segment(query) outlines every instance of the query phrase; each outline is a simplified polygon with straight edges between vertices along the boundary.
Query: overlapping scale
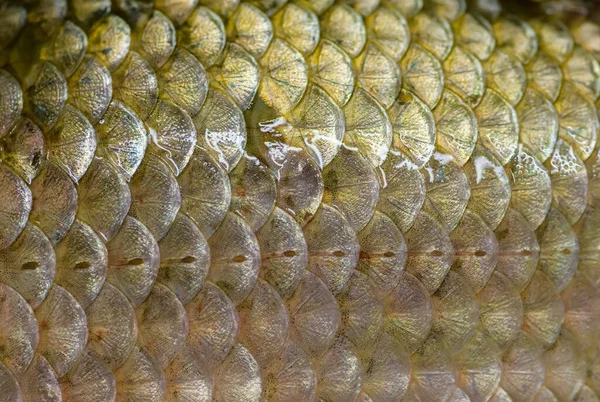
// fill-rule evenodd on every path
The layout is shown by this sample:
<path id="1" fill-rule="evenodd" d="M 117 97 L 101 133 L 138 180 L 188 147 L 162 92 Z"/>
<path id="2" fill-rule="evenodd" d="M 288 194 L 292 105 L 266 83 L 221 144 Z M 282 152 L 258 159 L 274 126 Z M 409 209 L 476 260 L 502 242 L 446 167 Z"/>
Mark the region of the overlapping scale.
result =
<path id="1" fill-rule="evenodd" d="M 399 229 L 389 217 L 383 213 L 376 211 L 371 220 L 361 231 L 357 233 L 357 238 L 361 249 L 356 269 L 370 277 L 377 290 L 373 289 L 372 293 L 388 294 L 396 285 L 404 270 L 407 258 L 407 248 L 406 243 Z"/>
<path id="2" fill-rule="evenodd" d="M 354 89 L 354 71 L 351 58 L 333 41 L 322 40 L 314 51 L 306 60 L 309 70 L 311 81 L 324 89 L 339 106 L 344 106 L 350 98 Z"/>
<path id="3" fill-rule="evenodd" d="M 27 369 L 19 378 L 19 382 L 22 393 L 22 397 L 24 401 L 34 401 L 38 400 L 52 402 L 62 401 L 62 394 L 60 385 L 56 374 L 48 362 L 44 357 L 37 355 L 32 361 Z M 4 389 L 2 395 L 11 397 L 9 392 Z M 15 400 L 14 395 L 12 400 Z"/>
<path id="4" fill-rule="evenodd" d="M 0 135 L 4 136 L 7 134 L 11 127 L 18 119 L 23 109 L 23 93 L 17 80 L 5 70 L 0 70 L 0 87 L 2 90 L 3 95 L 0 99 Z"/>
<path id="5" fill-rule="evenodd" d="M 301 229 L 290 214 L 276 207 L 269 219 L 256 234 L 261 254 L 261 268 L 259 272 L 260 277 L 266 281 L 277 290 L 282 298 L 286 299 L 290 296 L 300 281 L 308 260 L 308 252 L 306 242 Z"/>
<path id="6" fill-rule="evenodd" d="M 371 346 L 379 337 L 384 325 L 384 304 L 377 296 L 373 283 L 369 277 L 359 272 L 354 272 L 343 291 L 337 297 L 340 308 L 342 319 L 341 331 L 347 339 L 362 350 Z"/>
<path id="7" fill-rule="evenodd" d="M 111 370 L 115 370 L 123 364 L 134 347 L 138 334 L 138 326 L 134 310 L 127 300 L 125 295 L 115 287 L 107 283 L 102 289 L 95 300 L 86 310 L 88 330 L 88 340 L 87 349 L 94 352 L 93 356 L 104 364 Z"/>
<path id="8" fill-rule="evenodd" d="M 13 171 L 3 164 L 0 164 L 0 181 L 4 190 L 0 196 L 1 201 L 2 223 L 0 231 L 0 249 L 5 249 L 14 242 L 25 227 L 31 210 L 33 201 L 32 194 L 26 183 L 17 176 Z"/>
<path id="9" fill-rule="evenodd" d="M 108 367 L 102 363 L 95 353 L 89 350 L 85 350 L 77 360 L 69 372 L 64 376 L 60 378 L 61 389 L 63 400 L 67 400 L 87 402 L 98 400 L 114 401 L 116 393 L 116 384 L 115 377 Z"/>
<path id="10" fill-rule="evenodd" d="M 477 117 L 467 104 L 456 94 L 450 90 L 445 89 L 438 105 L 433 110 L 434 117 L 436 121 L 436 142 L 439 147 L 453 157 L 459 166 L 463 166 L 471 156 L 478 137 L 478 128 Z"/>
<path id="11" fill-rule="evenodd" d="M 126 181 L 113 166 L 104 159 L 95 157 L 86 174 L 82 178 L 79 184 L 77 193 L 78 209 L 78 218 L 89 226 L 106 242 L 112 239 L 117 233 L 123 222 L 130 207 L 131 195 Z"/>
<path id="12" fill-rule="evenodd" d="M 335 295 L 341 291 L 351 276 L 357 264 L 359 256 L 359 245 L 354 231 L 350 223 L 339 210 L 327 204 L 322 204 L 316 214 L 303 229 L 304 235 L 308 249 L 308 263 L 307 268 L 319 277 L 327 286 L 330 292 Z"/>
<path id="13" fill-rule="evenodd" d="M 241 3 L 230 18 L 227 27 L 227 33 L 229 41 L 236 43 L 245 49 L 253 58 L 259 58 L 266 50 L 273 37 L 273 27 L 268 16 L 259 9 L 250 3 Z"/>
<path id="14" fill-rule="evenodd" d="M 441 98 L 444 86 L 444 78 L 442 66 L 440 62 L 436 57 L 423 47 L 416 43 L 412 43 L 404 56 L 400 62 L 400 66 L 402 71 L 403 84 L 403 88 L 414 93 L 432 110 Z"/>
<path id="15" fill-rule="evenodd" d="M 215 231 L 220 224 L 229 208 L 231 197 L 231 189 L 226 172 L 210 155 L 205 148 L 196 147 L 187 166 L 178 177 L 178 182 L 180 187 L 181 203 L 180 212 L 190 218 L 203 234 L 205 238 L 209 238 Z"/>
<path id="16" fill-rule="evenodd" d="M 350 400 L 354 400 L 358 395 L 362 381 L 362 368 L 358 357 L 352 345 L 347 339 L 339 337 L 333 345 L 318 361 L 315 369 L 319 386 L 317 391 L 320 398 L 334 402 L 340 402 Z"/>
<path id="17" fill-rule="evenodd" d="M 67 84 L 65 79 L 55 66 L 48 62 L 42 62 L 33 66 L 25 78 L 24 83 L 24 109 L 34 121 L 45 132 L 51 129 L 56 123 L 67 99 Z M 11 91 L 10 87 L 6 88 Z"/>
<path id="18" fill-rule="evenodd" d="M 466 210 L 457 226 L 449 235 L 453 245 L 455 258 L 453 269 L 461 273 L 467 283 L 472 287 L 475 292 L 479 292 L 486 284 L 490 277 L 495 267 L 498 260 L 498 244 L 494 233 L 478 215 L 470 210 Z"/>
<path id="19" fill-rule="evenodd" d="M 228 171 L 232 170 L 237 164 L 241 158 L 246 144 L 246 129 L 242 113 L 236 105 L 222 93 L 213 89 L 209 89 L 205 103 L 201 110 L 193 119 L 198 135 L 198 145 L 205 148 L 209 151 L 212 157 L 216 160 Z"/>
<path id="20" fill-rule="evenodd" d="M 138 305 L 149 295 L 153 283 L 156 279 L 159 266 L 159 249 L 156 241 L 149 230 L 140 222 L 134 218 L 127 216 L 117 234 L 107 243 L 108 257 L 108 268 L 107 281 L 123 292 L 134 306 Z"/>
<path id="21" fill-rule="evenodd" d="M 566 24 L 558 19 L 552 18 L 546 18 L 540 17 L 530 21 L 530 25 L 535 31 L 538 37 L 539 49 L 553 57 L 559 62 L 561 63 L 565 62 L 572 52 L 575 44 Z"/>
<path id="22" fill-rule="evenodd" d="M 186 304 L 186 313 L 189 323 L 189 334 L 186 342 L 196 349 L 204 361 L 213 368 L 222 362 L 235 344 L 239 330 L 240 322 L 234 304 L 220 288 L 211 282 L 206 282 L 201 292 L 190 302 Z"/>
<path id="23" fill-rule="evenodd" d="M 104 283 L 108 266 L 108 260 L 106 248 L 100 237 L 87 225 L 76 219 L 71 228 L 65 237 L 54 249 L 56 256 L 56 275 L 53 282 L 61 286 L 71 294 L 85 310 L 96 298 Z"/>
<path id="24" fill-rule="evenodd" d="M 333 344 L 341 319 L 341 313 L 335 299 L 328 290 L 325 284 L 315 275 L 309 271 L 305 271 L 299 284 L 292 296 L 286 300 L 286 306 L 290 319 L 290 338 L 296 342 L 306 352 L 312 356 L 322 355 Z"/>
<path id="25" fill-rule="evenodd" d="M 463 46 L 480 60 L 486 60 L 492 53 L 496 45 L 496 39 L 490 22 L 483 16 L 477 13 L 467 12 L 453 23 L 455 41 L 458 45 Z"/>
<path id="26" fill-rule="evenodd" d="M 366 39 L 366 29 L 361 15 L 352 8 L 345 4 L 333 5 L 324 15 L 320 17 L 321 23 L 321 34 L 322 38 L 331 40 L 337 44 L 352 57 L 357 56 L 365 45 Z"/>
<path id="27" fill-rule="evenodd" d="M 376 9 L 365 18 L 365 24 L 367 31 L 367 39 L 379 45 L 394 61 L 399 61 L 408 49 L 410 42 L 410 33 L 408 23 L 404 15 L 394 8 L 387 6 L 383 6 Z"/>
<path id="28" fill-rule="evenodd" d="M 553 281 L 558 290 L 562 290 L 570 280 L 574 274 L 577 266 L 579 251 L 579 243 L 577 237 L 565 216 L 556 209 L 552 208 L 549 212 L 546 221 L 539 227 L 537 231 L 540 248 L 539 269 L 547 274 Z"/>
<path id="29" fill-rule="evenodd" d="M 263 370 L 263 376 L 264 386 L 263 395 L 271 401 L 280 402 L 291 400 L 313 400 L 316 395 L 317 378 L 308 356 L 300 348 L 297 344 L 290 340 L 288 340 L 281 354 L 268 367 Z"/>
<path id="30" fill-rule="evenodd" d="M 68 81 L 69 103 L 78 108 L 93 126 L 101 119 L 108 107 L 112 97 L 112 78 L 109 70 L 100 63 L 94 56 L 86 55 L 77 69 Z"/>
<path id="31" fill-rule="evenodd" d="M 230 173 L 229 178 L 232 191 L 232 200 L 229 208 L 243 219 L 250 227 L 254 233 L 261 228 L 269 218 L 275 207 L 277 193 L 275 176 L 271 170 L 254 157 L 245 155 L 240 161 L 234 170 Z"/>
<path id="32" fill-rule="evenodd" d="M 409 355 L 415 352 L 423 343 L 429 334 L 432 326 L 433 314 L 431 301 L 426 289 L 420 281 L 414 276 L 408 273 L 403 273 L 398 282 L 398 284 L 384 300 L 385 304 L 385 330 L 390 336 L 400 350 Z"/>
<path id="33" fill-rule="evenodd" d="M 496 49 L 489 59 L 483 63 L 485 74 L 487 87 L 499 93 L 510 105 L 515 106 L 521 99 L 525 91 L 527 83 L 527 77 L 526 72 L 522 64 L 513 56 L 506 52 L 502 49 Z"/>
<path id="34" fill-rule="evenodd" d="M 530 62 L 538 50 L 538 39 L 535 30 L 526 22 L 514 15 L 508 15 L 495 21 L 493 25 L 494 33 L 498 45 L 504 49 L 510 54 L 517 58 L 520 62 L 526 64 Z"/>
<path id="35" fill-rule="evenodd" d="M 375 171 L 369 164 L 367 159 L 362 156 L 360 152 L 343 146 L 332 162 L 323 169 L 323 177 L 325 190 L 322 201 L 329 204 L 341 211 L 354 231 L 359 232 L 371 219 L 378 201 L 379 185 Z"/>
<path id="36" fill-rule="evenodd" d="M 455 228 L 462 216 L 469 201 L 470 195 L 470 187 L 468 177 L 455 160 L 452 155 L 436 152 L 430 160 L 421 171 L 425 179 L 426 195 L 422 210 L 430 214 L 450 232 Z"/>
<path id="37" fill-rule="evenodd" d="M 558 338 L 555 344 L 543 354 L 543 360 L 546 367 L 546 375 L 544 383 L 547 388 L 551 390 L 558 399 L 567 400 L 574 398 L 583 384 L 585 378 L 586 364 L 582 353 L 580 347 L 572 337 L 567 333 L 563 333 Z"/>
<path id="38" fill-rule="evenodd" d="M 596 145 L 599 125 L 597 112 L 592 102 L 582 95 L 573 84 L 567 82 L 564 85 L 559 96 L 554 104 L 558 113 L 559 119 L 559 138 L 563 139 L 574 147 L 574 149 L 580 158 L 585 161 L 589 158 Z"/>
<path id="39" fill-rule="evenodd" d="M 453 358 L 446 346 L 434 333 L 424 341 L 426 342 L 410 357 L 411 367 L 411 385 L 405 398 L 408 400 L 425 401 L 430 401 L 447 400 L 455 390 L 457 372 Z"/>
<path id="40" fill-rule="evenodd" d="M 479 317 L 479 307 L 474 290 L 470 286 L 464 275 L 459 274 L 458 272 L 450 271 L 442 283 L 440 287 L 432 297 L 433 321 L 432 332 L 438 334 L 442 342 L 453 352 L 458 352 L 462 350 L 469 341 L 475 330 Z"/>
<path id="41" fill-rule="evenodd" d="M 491 276 L 486 285 L 477 295 L 480 312 L 480 320 L 485 334 L 502 350 L 507 348 L 520 333 L 523 320 L 523 308 L 519 290 L 514 285 L 508 277 L 498 271 L 494 271 Z"/>
<path id="42" fill-rule="evenodd" d="M 556 144 L 559 120 L 556 110 L 550 101 L 544 97 L 541 93 L 534 89 L 528 88 L 525 93 L 524 96 L 515 109 L 519 122 L 519 140 L 539 161 L 544 162 L 550 157 Z"/>
<path id="43" fill-rule="evenodd" d="M 30 119 L 23 117 L 18 120 L 10 132 L 1 139 L 0 153 L 3 163 L 16 173 L 29 185 L 31 185 L 32 180 L 38 175 L 45 161 L 44 142 L 43 132 Z"/>
<path id="44" fill-rule="evenodd" d="M 164 375 L 157 360 L 145 348 L 136 345 L 125 362 L 119 369 L 114 372 L 116 383 L 116 401 L 138 400 L 141 401 L 162 401 L 166 391 L 166 383 Z"/>
<path id="45" fill-rule="evenodd" d="M 309 8 L 302 4 L 288 3 L 280 10 L 272 16 L 273 29 L 275 35 L 287 41 L 304 55 L 307 56 L 317 47 L 320 37 L 320 32 L 319 19 Z"/>
<path id="46" fill-rule="evenodd" d="M 480 61 L 472 54 L 467 50 L 460 46 L 455 46 L 443 64 L 444 69 L 445 83 L 448 87 L 460 96 L 470 107 L 474 107 L 478 105 L 485 93 L 485 81 L 483 69 Z"/>
<path id="47" fill-rule="evenodd" d="M 431 294 L 436 291 L 444 279 L 452 263 L 454 250 L 447 229 L 442 225 L 431 215 L 426 212 L 422 211 L 417 216 L 415 222 L 409 231 L 405 235 L 408 252 L 406 271 L 416 276 L 423 284 Z"/>
<path id="48" fill-rule="evenodd" d="M 264 132 L 272 127 L 277 133 L 282 135 L 285 141 L 291 145 L 303 148 L 311 155 L 321 168 L 329 164 L 338 152 L 342 143 L 344 136 L 345 123 L 342 111 L 320 86 L 309 85 L 302 100 L 290 113 L 269 122 L 260 122 L 261 131 Z"/>
<path id="49" fill-rule="evenodd" d="M 109 15 L 94 24 L 91 29 L 88 35 L 88 52 L 95 57 L 112 72 L 121 64 L 129 51 L 131 40 L 131 29 L 127 23 L 121 18 L 115 15 Z"/>
<path id="50" fill-rule="evenodd" d="M 42 230 L 32 223 L 28 223 L 12 245 L 0 253 L 0 280 L 5 284 L 13 288 L 34 308 L 40 305 L 47 296 L 53 281 L 56 269 L 56 258 L 51 243 Z"/>
<path id="51" fill-rule="evenodd" d="M 156 74 L 152 69 L 152 66 L 136 52 L 131 51 L 117 70 L 112 75 L 114 100 L 111 104 L 104 118 L 104 123 L 108 124 L 108 128 L 112 124 L 120 124 L 110 119 L 120 115 L 117 113 L 131 113 L 128 111 L 120 111 L 125 107 L 115 100 L 121 100 L 143 119 L 147 118 L 153 110 L 158 98 L 158 82 Z M 141 131 L 133 120 L 131 127 L 127 127 L 127 124 L 119 123 L 124 126 L 123 130 L 128 129 L 132 131 Z M 109 114 L 112 108 L 114 115 Z M 102 126 L 96 130 L 101 131 L 103 126 Z"/>
<path id="52" fill-rule="evenodd" d="M 457 355 L 456 362 L 458 368 L 457 385 L 461 388 L 471 401 L 484 401 L 489 400 L 494 393 L 500 381 L 501 371 L 501 362 L 494 344 L 479 332 L 476 332 L 465 346 L 463 350 Z"/>
<path id="53" fill-rule="evenodd" d="M 391 151 L 379 171 L 383 182 L 380 186 L 378 203 L 376 208 L 388 216 L 400 230 L 404 233 L 408 231 L 417 217 L 425 199 L 426 191 L 425 179 L 414 163 L 406 155 L 399 151 Z"/>
<path id="54" fill-rule="evenodd" d="M 384 334 L 376 344 L 372 352 L 368 352 L 366 356 L 361 358 L 361 364 L 366 373 L 363 377 L 362 388 L 367 395 L 373 400 L 384 401 L 390 401 L 404 396 L 409 385 L 410 375 L 410 363 L 407 354 L 401 352 L 395 347 L 394 343 L 389 336 Z"/>
<path id="55" fill-rule="evenodd" d="M 162 368 L 166 368 L 182 348 L 188 333 L 188 326 L 187 317 L 183 306 L 174 293 L 165 286 L 160 284 L 155 284 L 145 301 L 136 308 L 136 315 L 139 332 L 137 341 L 147 349 L 156 359 Z"/>
<path id="56" fill-rule="evenodd" d="M 63 288 L 59 286 L 53 286 L 43 303 L 35 309 L 35 315 L 39 325 L 39 342 L 37 350 L 49 362 L 57 376 L 61 377 L 68 372 L 86 345 L 88 336 L 87 318 L 83 309 L 77 302 L 73 296 Z"/>
<path id="57" fill-rule="evenodd" d="M 92 126 L 85 116 L 77 109 L 69 105 L 66 105 L 56 123 L 46 136 L 46 140 L 48 152 L 48 160 L 55 163 L 59 167 L 65 171 L 73 181 L 78 182 L 86 172 L 93 160 L 96 149 L 97 143 Z"/>
<path id="58" fill-rule="evenodd" d="M 156 106 L 146 122 L 148 127 L 149 135 L 148 151 L 156 154 L 167 163 L 175 176 L 179 175 L 188 163 L 192 155 L 197 140 L 195 127 L 191 119 L 184 110 L 180 108 L 171 102 L 159 100 Z"/>
<path id="59" fill-rule="evenodd" d="M 158 242 L 166 235 L 180 208 L 181 198 L 178 182 L 166 163 L 153 154 L 149 154 L 144 159 L 129 183 L 131 195 L 131 205 L 128 214 L 138 220 L 148 228 Z"/>
<path id="60" fill-rule="evenodd" d="M 208 72 L 211 77 L 212 85 L 221 89 L 224 93 L 228 94 L 238 107 L 245 111 L 251 104 L 259 87 L 259 66 L 253 57 L 245 50 L 240 46 L 234 43 L 229 43 L 220 57 L 216 60 L 215 64 Z M 185 83 L 184 88 L 189 84 Z"/>
<path id="61" fill-rule="evenodd" d="M 224 49 L 226 41 L 224 24 L 219 16 L 209 9 L 204 7 L 197 7 L 183 24 L 179 28 L 177 32 L 178 42 L 179 46 L 185 48 L 198 58 L 205 68 L 210 67 L 216 60 L 219 55 Z"/>
<path id="62" fill-rule="evenodd" d="M 95 131 L 98 141 L 97 152 L 99 156 L 103 156 L 109 162 L 129 181 L 140 165 L 148 144 L 147 131 L 139 117 L 127 106 L 133 102 L 124 103 L 114 100 L 110 105 L 101 122 L 95 127 Z M 148 108 L 150 109 L 154 107 L 155 101 L 146 106 L 141 106 L 142 109 L 136 109 L 140 112 Z M 132 97 L 138 99 L 143 98 L 136 94 L 131 94 Z M 125 101 L 129 101 L 129 95 L 121 97 Z M 149 95 L 145 95 L 144 100 Z"/>
<path id="63" fill-rule="evenodd" d="M 22 401 L 22 396 L 20 388 L 18 383 L 12 374 L 8 370 L 4 365 L 0 365 L 0 389 L 5 397 L 9 400 L 20 402 Z"/>
<path id="64" fill-rule="evenodd" d="M 185 305 L 195 296 L 202 287 L 210 265 L 210 250 L 203 235 L 193 221 L 182 214 L 178 214 L 166 235 L 159 241 L 160 261 L 160 267 L 158 272 L 157 281 L 163 284 L 176 294 L 180 301 Z"/>
<path id="65" fill-rule="evenodd" d="M 491 230 L 495 230 L 501 222 L 505 215 L 510 202 L 510 184 L 508 176 L 501 165 L 487 149 L 481 146 L 477 146 L 470 161 L 465 165 L 464 169 L 469 179 L 470 195 L 467 208 L 481 217 Z"/>
<path id="66" fill-rule="evenodd" d="M 564 75 L 566 80 L 570 81 L 585 95 L 594 101 L 600 93 L 600 66 L 594 56 L 582 47 L 576 46 L 572 54 L 566 62 L 564 69 Z"/>
<path id="67" fill-rule="evenodd" d="M 500 384 L 502 387 L 513 400 L 532 400 L 542 387 L 545 377 L 545 368 L 542 359 L 542 347 L 533 339 L 525 334 L 521 334 L 504 354 L 502 358 L 502 375 Z"/>
<path id="68" fill-rule="evenodd" d="M 498 243 L 498 261 L 496 267 L 496 271 L 502 273 L 515 284 L 519 291 L 523 290 L 527 285 L 537 266 L 540 250 L 538 241 L 534 230 L 525 217 L 511 207 L 507 212 L 503 220 L 495 231 L 495 235 Z"/>
<path id="69" fill-rule="evenodd" d="M 360 87 L 364 89 L 386 108 L 391 106 L 401 89 L 401 82 L 400 69 L 394 60 L 390 57 L 376 44 L 368 43 L 360 54 L 353 60 L 356 67 L 357 80 Z"/>
<path id="70" fill-rule="evenodd" d="M 139 49 L 140 54 L 153 68 L 159 68 L 165 64 L 174 50 L 176 45 L 176 35 L 175 28 L 172 21 L 159 11 L 154 11 L 149 19 L 146 23 L 134 46 Z"/>
<path id="71" fill-rule="evenodd" d="M 9 380 L 0 381 L 1 384 L 9 384 L 12 380 L 11 371 L 15 376 L 23 373 L 31 363 L 39 341 L 39 331 L 36 319 L 33 311 L 24 298 L 15 290 L 9 286 L 2 283 L 0 286 L 0 294 L 1 308 L 3 312 L 1 326 L 3 330 L 0 334 L 0 343 L 2 351 L 1 362 L 1 366 L 3 372 L 2 377 Z M 10 385 L 7 390 L 11 388 Z M 6 395 L 11 394 L 7 392 Z"/>
<path id="72" fill-rule="evenodd" d="M 240 303 L 251 293 L 257 279 L 260 266 L 260 249 L 256 238 L 248 225 L 236 214 L 229 212 L 225 215 L 222 223 L 207 241 L 211 251 L 211 263 L 207 279 L 213 282 L 223 289 L 236 306 Z"/>
<path id="73" fill-rule="evenodd" d="M 511 186 L 511 207 L 524 216 L 533 228 L 537 228 L 543 222 L 551 204 L 551 184 L 549 174 L 542 164 L 533 156 L 520 147 L 508 166 L 509 174 L 512 179 Z"/>
<path id="74" fill-rule="evenodd" d="M 527 288 L 522 292 L 522 296 L 524 312 L 523 330 L 532 336 L 544 346 L 552 345 L 558 336 L 564 317 L 564 305 L 554 284 L 550 278 L 543 271 L 536 270 Z"/>
<path id="75" fill-rule="evenodd" d="M 233 348 L 230 353 L 220 366 L 215 371 L 215 379 L 213 400 L 228 402 L 240 401 L 241 402 L 259 402 L 261 397 L 263 382 L 258 364 L 250 352 L 241 344 L 237 344 Z"/>
<path id="76" fill-rule="evenodd" d="M 586 277 L 577 272 L 564 290 L 561 293 L 562 298 L 565 305 L 565 316 L 563 326 L 571 332 L 580 347 L 585 350 L 595 343 L 594 337 L 598 330 L 600 312 L 597 301 L 600 296 L 600 293 Z"/>
<path id="77" fill-rule="evenodd" d="M 159 96 L 163 99 L 173 102 L 183 109 L 191 116 L 195 115 L 200 109 L 205 100 L 208 88 L 208 82 L 205 70 L 196 57 L 184 49 L 176 49 L 173 54 L 162 66 L 157 73 L 158 84 L 160 89 Z"/>
<path id="78" fill-rule="evenodd" d="M 238 313 L 242 324 L 240 329 L 239 340 L 252 354 L 261 368 L 270 365 L 283 351 L 288 335 L 289 322 L 288 313 L 281 298 L 274 287 L 259 278 L 253 290 L 245 301 L 238 306 Z"/>
<path id="79" fill-rule="evenodd" d="M 170 402 L 181 401 L 188 401 L 209 402 L 212 400 L 213 374 L 209 367 L 202 359 L 201 355 L 189 345 L 185 344 L 172 362 L 165 370 L 165 378 L 167 386 L 166 396 L 166 400 Z"/>
<path id="80" fill-rule="evenodd" d="M 526 66 L 528 85 L 532 88 L 538 91 L 551 101 L 555 101 L 559 95 L 562 86 L 563 74 L 559 64 L 550 56 L 542 52 L 538 52 L 534 59 Z"/>
<path id="81" fill-rule="evenodd" d="M 587 171 L 582 160 L 576 154 L 573 147 L 561 139 L 557 142 L 553 153 L 547 164 L 552 184 L 552 194 L 553 206 L 563 213 L 567 219 L 571 224 L 575 223 L 581 216 L 585 209 L 588 190 L 588 182 Z"/>

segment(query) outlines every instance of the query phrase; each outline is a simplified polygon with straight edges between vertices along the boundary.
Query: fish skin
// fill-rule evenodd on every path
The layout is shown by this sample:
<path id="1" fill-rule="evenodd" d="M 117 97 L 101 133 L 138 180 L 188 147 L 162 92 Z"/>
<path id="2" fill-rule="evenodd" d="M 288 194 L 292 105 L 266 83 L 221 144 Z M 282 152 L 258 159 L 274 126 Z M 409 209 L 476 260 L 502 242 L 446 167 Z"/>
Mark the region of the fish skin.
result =
<path id="1" fill-rule="evenodd" d="M 600 399 L 600 240 L 599 215 L 600 6 L 581 0 L 383 0 L 28 0 L 0 5 L 0 402 L 193 401 L 207 402 L 596 401 Z"/>

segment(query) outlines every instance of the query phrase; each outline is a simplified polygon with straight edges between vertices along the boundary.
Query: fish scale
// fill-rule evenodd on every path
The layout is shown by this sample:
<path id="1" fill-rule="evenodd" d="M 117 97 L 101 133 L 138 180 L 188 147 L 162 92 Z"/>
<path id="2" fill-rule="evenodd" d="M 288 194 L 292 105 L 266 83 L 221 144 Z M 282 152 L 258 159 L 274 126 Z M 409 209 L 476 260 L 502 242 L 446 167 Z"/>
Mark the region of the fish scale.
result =
<path id="1" fill-rule="evenodd" d="M 597 188 L 600 75 L 600 29 L 594 4 L 556 0 L 518 4 L 493 0 L 138 0 L 126 1 L 14 0 L 0 4 L 0 260 L 0 402 L 195 401 L 241 402 L 534 401 L 598 401 L 600 397 L 600 241 Z"/>

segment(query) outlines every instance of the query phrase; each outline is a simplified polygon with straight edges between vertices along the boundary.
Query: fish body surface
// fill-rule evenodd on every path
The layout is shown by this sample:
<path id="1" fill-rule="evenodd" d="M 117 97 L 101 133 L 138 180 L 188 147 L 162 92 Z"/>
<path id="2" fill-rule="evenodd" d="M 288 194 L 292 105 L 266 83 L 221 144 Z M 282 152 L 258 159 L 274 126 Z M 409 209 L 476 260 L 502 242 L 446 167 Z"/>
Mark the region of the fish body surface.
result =
<path id="1" fill-rule="evenodd" d="M 0 2 L 0 402 L 265 402 L 600 401 L 600 161 L 598 154 L 600 90 L 600 7 L 588 1 L 402 0 L 9 0 Z"/>

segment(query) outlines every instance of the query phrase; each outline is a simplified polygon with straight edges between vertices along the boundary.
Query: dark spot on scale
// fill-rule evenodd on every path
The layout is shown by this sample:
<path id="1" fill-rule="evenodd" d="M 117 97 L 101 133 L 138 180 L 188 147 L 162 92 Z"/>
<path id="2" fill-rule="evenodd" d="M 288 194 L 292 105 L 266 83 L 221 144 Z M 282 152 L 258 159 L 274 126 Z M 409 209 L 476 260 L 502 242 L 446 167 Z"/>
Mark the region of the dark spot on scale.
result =
<path id="1" fill-rule="evenodd" d="M 297 253 L 293 250 L 285 250 L 287 251 L 283 251 L 285 252 L 283 253 L 285 257 L 294 257 L 296 254 Z"/>
<path id="2" fill-rule="evenodd" d="M 39 267 L 39 263 L 35 261 L 31 261 L 23 264 L 22 265 L 22 269 L 25 270 L 34 270 L 38 268 Z"/>
<path id="3" fill-rule="evenodd" d="M 233 262 L 238 263 L 242 263 L 246 261 L 248 259 L 243 255 L 240 255 L 233 257 Z"/>

